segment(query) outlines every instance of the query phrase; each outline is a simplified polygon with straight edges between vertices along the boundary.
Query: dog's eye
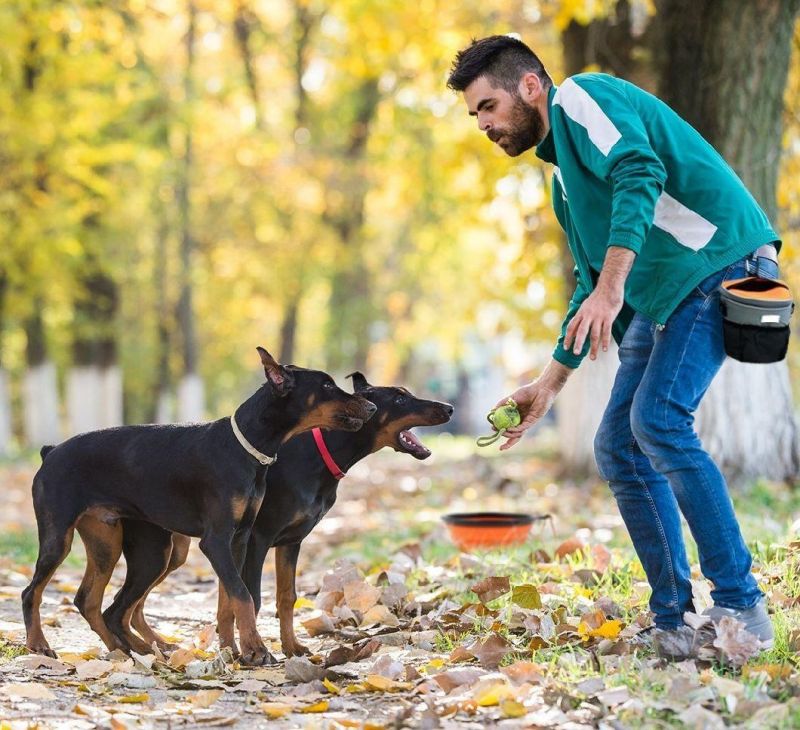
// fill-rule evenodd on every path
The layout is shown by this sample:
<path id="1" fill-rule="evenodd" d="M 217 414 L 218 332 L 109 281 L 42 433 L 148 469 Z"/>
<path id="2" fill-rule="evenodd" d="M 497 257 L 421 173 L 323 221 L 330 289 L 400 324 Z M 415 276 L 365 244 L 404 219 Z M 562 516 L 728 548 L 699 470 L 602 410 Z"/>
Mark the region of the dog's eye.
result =
<path id="1" fill-rule="evenodd" d="M 327 381 L 323 384 L 323 388 L 330 390 L 334 388 L 334 383 L 329 381 Z"/>
<path id="2" fill-rule="evenodd" d="M 394 402 L 396 405 L 403 405 L 406 401 L 406 396 L 402 395 L 399 395 L 395 397 Z"/>

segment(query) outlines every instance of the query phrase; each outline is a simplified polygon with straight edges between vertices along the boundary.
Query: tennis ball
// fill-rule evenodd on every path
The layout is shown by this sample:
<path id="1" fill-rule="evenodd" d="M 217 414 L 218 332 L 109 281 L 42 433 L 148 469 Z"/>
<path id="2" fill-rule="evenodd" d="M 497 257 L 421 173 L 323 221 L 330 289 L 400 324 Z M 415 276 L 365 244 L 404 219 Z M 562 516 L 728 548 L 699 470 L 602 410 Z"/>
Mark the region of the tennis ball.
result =
<path id="1" fill-rule="evenodd" d="M 499 431 L 518 426 L 521 422 L 521 417 L 516 404 L 511 398 L 506 404 L 495 409 L 489 413 L 487 417 L 490 423 Z"/>

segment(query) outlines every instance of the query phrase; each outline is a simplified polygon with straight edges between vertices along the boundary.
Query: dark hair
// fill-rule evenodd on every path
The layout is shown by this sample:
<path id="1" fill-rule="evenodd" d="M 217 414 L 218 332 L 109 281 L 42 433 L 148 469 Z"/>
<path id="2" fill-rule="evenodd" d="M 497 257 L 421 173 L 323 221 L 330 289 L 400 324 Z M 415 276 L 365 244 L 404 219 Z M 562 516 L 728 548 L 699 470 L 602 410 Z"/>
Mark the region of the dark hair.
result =
<path id="1" fill-rule="evenodd" d="M 501 87 L 511 93 L 516 93 L 520 79 L 526 73 L 533 72 L 538 76 L 545 88 L 552 87 L 552 81 L 536 54 L 522 41 L 506 35 L 494 35 L 479 40 L 474 39 L 468 47 L 458 52 L 454 60 L 447 83 L 448 87 L 456 91 L 464 91 L 476 78 L 486 75 L 493 87 Z"/>

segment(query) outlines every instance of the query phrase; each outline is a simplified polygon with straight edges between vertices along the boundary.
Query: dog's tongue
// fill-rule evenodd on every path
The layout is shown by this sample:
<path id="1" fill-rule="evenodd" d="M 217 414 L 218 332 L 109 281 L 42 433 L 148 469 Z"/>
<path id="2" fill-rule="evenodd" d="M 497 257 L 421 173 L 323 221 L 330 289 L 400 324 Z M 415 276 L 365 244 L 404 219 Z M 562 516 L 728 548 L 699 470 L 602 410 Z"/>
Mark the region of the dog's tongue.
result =
<path id="1" fill-rule="evenodd" d="M 412 432 L 408 430 L 400 431 L 400 438 L 403 443 L 414 451 L 429 453 L 429 450 Z"/>

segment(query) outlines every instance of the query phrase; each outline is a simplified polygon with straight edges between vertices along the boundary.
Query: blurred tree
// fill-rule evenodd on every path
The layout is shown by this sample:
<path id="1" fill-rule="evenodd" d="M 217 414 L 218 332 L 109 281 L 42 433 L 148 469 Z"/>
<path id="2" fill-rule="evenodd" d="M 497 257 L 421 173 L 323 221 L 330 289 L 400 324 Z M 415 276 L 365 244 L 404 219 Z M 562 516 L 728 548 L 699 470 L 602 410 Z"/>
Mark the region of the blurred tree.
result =
<path id="1" fill-rule="evenodd" d="M 784 97 L 794 32 L 800 0 L 658 0 L 656 54 L 659 70 L 659 92 L 662 98 L 702 133 L 733 167 L 776 225 L 777 209 L 776 189 L 782 145 Z M 796 480 L 800 463 L 798 438 L 787 362 L 766 366 L 741 364 L 729 359 L 712 386 L 699 413 L 699 431 L 705 443 L 726 472 L 744 480 L 762 476 L 775 479 Z"/>

